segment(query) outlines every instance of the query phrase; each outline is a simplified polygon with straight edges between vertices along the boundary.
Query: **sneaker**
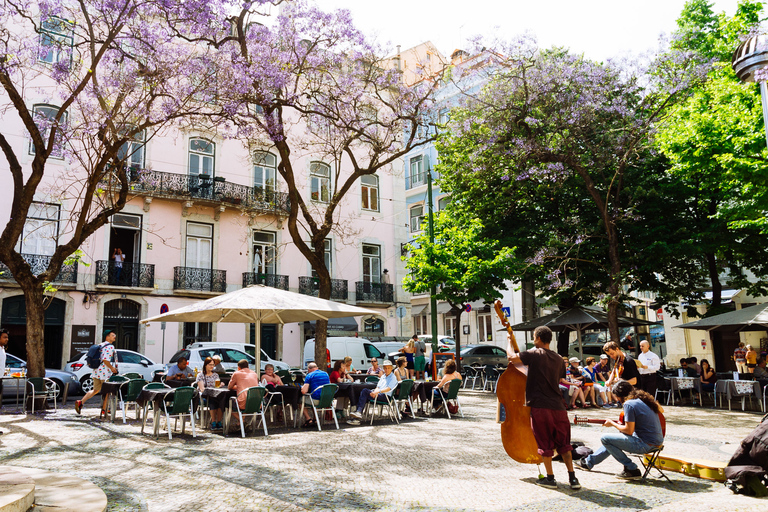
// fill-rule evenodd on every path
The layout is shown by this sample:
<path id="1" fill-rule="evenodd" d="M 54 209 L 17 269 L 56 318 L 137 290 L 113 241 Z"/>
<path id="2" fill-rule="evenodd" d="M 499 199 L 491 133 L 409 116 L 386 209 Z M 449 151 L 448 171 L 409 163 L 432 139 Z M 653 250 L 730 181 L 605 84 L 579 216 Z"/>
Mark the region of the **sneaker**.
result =
<path id="1" fill-rule="evenodd" d="M 642 478 L 642 473 L 639 469 L 629 470 L 625 468 L 622 472 L 616 475 L 618 479 L 619 478 L 629 480 L 638 480 Z"/>
<path id="2" fill-rule="evenodd" d="M 570 478 L 569 479 L 569 484 L 571 489 L 573 490 L 577 490 L 581 489 L 581 486 L 577 478 L 575 476 Z"/>
<path id="3" fill-rule="evenodd" d="M 591 471 L 592 468 L 588 466 L 587 462 L 586 462 L 585 458 L 583 458 L 575 461 L 574 462 L 574 466 L 580 469 L 587 471 Z"/>
<path id="4" fill-rule="evenodd" d="M 82 402 L 81 400 L 77 400 L 75 403 L 75 410 L 78 415 L 82 414 L 81 413 L 82 406 Z"/>
<path id="5" fill-rule="evenodd" d="M 349 418 L 351 419 L 347 419 L 346 423 L 350 425 L 358 426 L 362 423 L 358 420 L 353 419 Z"/>
<path id="6" fill-rule="evenodd" d="M 553 489 L 557 489 L 557 484 L 555 479 L 549 480 L 548 478 L 544 477 L 545 478 L 539 478 L 536 482 L 536 484 L 542 487 Z"/>
<path id="7" fill-rule="evenodd" d="M 350 413 L 350 417 L 357 420 L 361 420 L 362 419 L 362 415 L 360 412 L 354 411 Z"/>

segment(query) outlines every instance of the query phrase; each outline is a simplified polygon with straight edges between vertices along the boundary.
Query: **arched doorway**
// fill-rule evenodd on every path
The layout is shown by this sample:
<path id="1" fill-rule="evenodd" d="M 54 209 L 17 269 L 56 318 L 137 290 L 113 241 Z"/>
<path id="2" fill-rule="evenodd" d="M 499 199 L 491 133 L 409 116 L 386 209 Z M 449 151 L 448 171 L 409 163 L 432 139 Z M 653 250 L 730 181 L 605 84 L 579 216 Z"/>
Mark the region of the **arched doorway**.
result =
<path id="1" fill-rule="evenodd" d="M 383 335 L 384 333 L 384 322 L 381 318 L 373 317 L 368 317 L 363 319 L 363 331 L 366 333 L 375 333 Z"/>
<path id="2" fill-rule="evenodd" d="M 134 351 L 138 351 L 138 341 L 140 310 L 141 308 L 140 304 L 130 299 L 118 299 L 109 301 L 104 304 L 103 329 L 115 331 L 117 338 L 115 342 L 115 347 Z"/>
<path id="3" fill-rule="evenodd" d="M 45 349 L 44 363 L 46 368 L 52 368 L 57 369 L 62 367 L 62 357 L 66 304 L 63 300 L 54 298 L 45 311 L 44 343 Z M 27 361 L 26 340 L 26 309 L 24 295 L 5 298 L 2 303 L 2 317 L 0 321 L 4 327 L 9 330 L 9 343 L 7 348 L 8 352 Z"/>

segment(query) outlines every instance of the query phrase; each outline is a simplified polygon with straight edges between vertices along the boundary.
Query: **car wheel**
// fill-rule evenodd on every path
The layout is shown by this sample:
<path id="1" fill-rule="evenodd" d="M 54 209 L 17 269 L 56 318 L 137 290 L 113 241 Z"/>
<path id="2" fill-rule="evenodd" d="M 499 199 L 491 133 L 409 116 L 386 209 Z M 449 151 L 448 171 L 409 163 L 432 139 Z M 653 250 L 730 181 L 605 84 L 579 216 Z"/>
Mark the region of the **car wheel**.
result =
<path id="1" fill-rule="evenodd" d="M 57 380 L 53 380 L 46 383 L 46 388 L 48 393 L 53 393 L 54 401 L 58 400 L 58 399 L 61 394 L 63 387 L 62 383 Z"/>
<path id="2" fill-rule="evenodd" d="M 82 391 L 84 394 L 89 392 L 93 390 L 93 381 L 90 374 L 81 379 L 81 385 Z"/>

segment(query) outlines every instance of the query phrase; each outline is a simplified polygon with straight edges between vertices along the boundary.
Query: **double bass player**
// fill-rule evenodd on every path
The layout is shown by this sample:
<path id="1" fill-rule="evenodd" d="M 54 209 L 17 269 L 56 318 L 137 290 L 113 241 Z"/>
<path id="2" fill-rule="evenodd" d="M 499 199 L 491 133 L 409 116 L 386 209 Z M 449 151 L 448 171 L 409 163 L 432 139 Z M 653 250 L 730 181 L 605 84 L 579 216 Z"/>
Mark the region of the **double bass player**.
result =
<path id="1" fill-rule="evenodd" d="M 552 465 L 552 459 L 555 448 L 561 456 L 568 470 L 570 488 L 576 490 L 582 488 L 574 473 L 570 435 L 570 424 L 563 399 L 558 385 L 561 378 L 565 378 L 565 368 L 560 355 L 549 349 L 552 338 L 552 330 L 545 326 L 540 326 L 534 330 L 534 348 L 519 353 L 515 352 L 512 337 L 510 333 L 507 351 L 510 363 L 527 365 L 528 371 L 525 392 L 526 405 L 531 408 L 530 419 L 533 432 L 547 474 L 546 478 L 540 478 L 536 484 L 548 488 L 557 488 Z"/>

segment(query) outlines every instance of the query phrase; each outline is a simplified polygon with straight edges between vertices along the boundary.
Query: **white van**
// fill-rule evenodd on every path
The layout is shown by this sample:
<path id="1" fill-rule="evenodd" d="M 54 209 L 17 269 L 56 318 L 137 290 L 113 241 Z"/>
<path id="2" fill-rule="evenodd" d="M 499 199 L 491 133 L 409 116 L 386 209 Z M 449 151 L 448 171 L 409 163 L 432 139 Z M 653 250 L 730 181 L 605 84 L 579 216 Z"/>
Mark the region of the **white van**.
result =
<path id="1" fill-rule="evenodd" d="M 406 343 L 402 342 L 397 342 L 387 341 L 385 342 L 374 342 L 374 346 L 388 358 L 394 362 L 395 360 L 390 357 L 404 347 Z"/>
<path id="2" fill-rule="evenodd" d="M 381 360 L 384 355 L 373 343 L 368 340 L 352 337 L 329 337 L 327 340 L 327 348 L 330 352 L 330 359 L 329 364 L 333 365 L 334 361 L 341 360 L 348 356 L 352 358 L 352 366 L 357 370 L 366 371 L 370 365 L 370 359 L 375 357 Z M 315 360 L 315 341 L 313 337 L 305 343 L 304 350 L 303 366 L 305 369 L 308 363 Z"/>
<path id="3" fill-rule="evenodd" d="M 189 345 L 187 348 L 232 348 L 248 354 L 255 357 L 255 345 L 251 344 L 224 342 L 196 342 Z M 272 364 L 276 370 L 289 370 L 290 368 L 289 364 L 272 359 L 261 349 L 261 370 L 264 371 L 266 364 Z"/>

